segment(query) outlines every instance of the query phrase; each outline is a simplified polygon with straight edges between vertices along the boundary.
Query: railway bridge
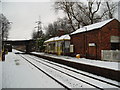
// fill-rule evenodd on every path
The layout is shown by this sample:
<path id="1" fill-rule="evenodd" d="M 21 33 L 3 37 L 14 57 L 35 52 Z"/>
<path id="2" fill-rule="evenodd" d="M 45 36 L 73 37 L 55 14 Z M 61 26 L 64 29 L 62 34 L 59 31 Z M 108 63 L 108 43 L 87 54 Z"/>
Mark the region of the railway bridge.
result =
<path id="1" fill-rule="evenodd" d="M 35 43 L 36 41 L 32 39 L 28 40 L 11 40 L 3 41 L 3 44 L 8 44 L 12 45 L 13 48 L 18 50 L 25 51 L 27 53 L 28 53 L 35 50 Z"/>

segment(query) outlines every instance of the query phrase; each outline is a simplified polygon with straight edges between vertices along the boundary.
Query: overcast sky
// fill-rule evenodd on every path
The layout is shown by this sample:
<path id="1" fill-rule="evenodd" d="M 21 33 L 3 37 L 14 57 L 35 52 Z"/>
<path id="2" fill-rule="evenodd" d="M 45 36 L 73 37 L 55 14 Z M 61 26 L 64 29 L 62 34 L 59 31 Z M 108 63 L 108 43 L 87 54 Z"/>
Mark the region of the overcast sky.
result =
<path id="1" fill-rule="evenodd" d="M 27 39 L 31 38 L 31 35 L 33 31 L 35 26 L 36 26 L 36 23 L 34 22 L 38 21 L 39 17 L 40 16 L 42 23 L 42 25 L 43 27 L 54 21 L 59 17 L 63 17 L 63 14 L 62 13 L 56 14 L 53 7 L 53 2 L 3 2 L 2 5 L 2 10 L 4 15 L 8 18 L 11 23 L 12 21 L 12 27 L 9 33 L 9 38 L 12 39 Z"/>
<path id="2" fill-rule="evenodd" d="M 40 16 L 42 23 L 42 25 L 43 27 L 48 25 L 49 23 L 54 22 L 59 16 L 59 18 L 64 17 L 64 14 L 61 12 L 57 14 L 58 13 L 55 13 L 53 6 L 53 2 L 49 0 L 2 0 L 2 11 L 4 15 L 8 18 L 11 23 L 12 21 L 12 27 L 9 33 L 9 39 L 30 39 L 35 26 L 36 26 L 36 23 L 35 22 L 39 19 L 39 15 Z M 117 1 L 119 0 L 115 0 Z"/>

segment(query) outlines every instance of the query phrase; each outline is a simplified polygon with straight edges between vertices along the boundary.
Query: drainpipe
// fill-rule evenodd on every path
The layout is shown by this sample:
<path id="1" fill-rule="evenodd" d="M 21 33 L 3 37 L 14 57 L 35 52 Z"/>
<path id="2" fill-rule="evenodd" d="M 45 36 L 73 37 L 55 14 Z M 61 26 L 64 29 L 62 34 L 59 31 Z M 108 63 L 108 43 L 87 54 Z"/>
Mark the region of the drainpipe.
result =
<path id="1" fill-rule="evenodd" d="M 87 27 L 85 27 L 86 32 L 85 35 L 85 55 L 87 59 Z"/>

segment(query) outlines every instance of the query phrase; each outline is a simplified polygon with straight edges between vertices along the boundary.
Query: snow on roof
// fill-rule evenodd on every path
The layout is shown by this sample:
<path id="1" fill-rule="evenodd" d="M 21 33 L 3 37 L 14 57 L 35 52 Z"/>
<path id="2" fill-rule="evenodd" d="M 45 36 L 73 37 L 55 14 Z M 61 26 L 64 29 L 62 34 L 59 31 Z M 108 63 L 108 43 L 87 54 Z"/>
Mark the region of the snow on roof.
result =
<path id="1" fill-rule="evenodd" d="M 48 42 L 54 41 L 58 40 L 59 37 L 55 37 L 51 38 L 45 41 L 45 43 Z"/>
<path id="2" fill-rule="evenodd" d="M 28 40 L 32 40 L 32 38 L 27 38 L 29 39 L 6 39 L 9 41 L 23 41 Z"/>
<path id="3" fill-rule="evenodd" d="M 67 34 L 65 35 L 60 36 L 58 40 L 70 40 L 70 36 Z"/>
<path id="4" fill-rule="evenodd" d="M 67 34 L 65 35 L 63 35 L 59 37 L 54 37 L 49 39 L 45 41 L 45 43 L 48 42 L 56 41 L 65 40 L 70 40 L 70 36 Z"/>
<path id="5" fill-rule="evenodd" d="M 104 26 L 108 23 L 112 21 L 113 20 L 115 19 L 110 19 L 108 20 L 107 20 L 93 24 L 86 26 L 84 26 L 84 27 L 77 30 L 72 33 L 71 34 L 71 35 L 79 33 L 88 31 L 100 28 Z"/>

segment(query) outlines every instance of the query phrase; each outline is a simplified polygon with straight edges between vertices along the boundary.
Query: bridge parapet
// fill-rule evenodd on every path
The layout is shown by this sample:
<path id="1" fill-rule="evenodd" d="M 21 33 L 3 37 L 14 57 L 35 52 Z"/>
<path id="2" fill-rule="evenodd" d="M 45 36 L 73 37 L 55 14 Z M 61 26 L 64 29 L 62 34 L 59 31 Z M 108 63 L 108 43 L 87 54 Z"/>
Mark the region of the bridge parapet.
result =
<path id="1" fill-rule="evenodd" d="M 36 40 L 17 40 L 11 41 L 13 40 L 9 40 L 7 41 L 3 41 L 4 44 L 11 44 L 14 48 L 19 50 L 24 51 L 27 53 L 34 51 L 35 41 Z"/>

